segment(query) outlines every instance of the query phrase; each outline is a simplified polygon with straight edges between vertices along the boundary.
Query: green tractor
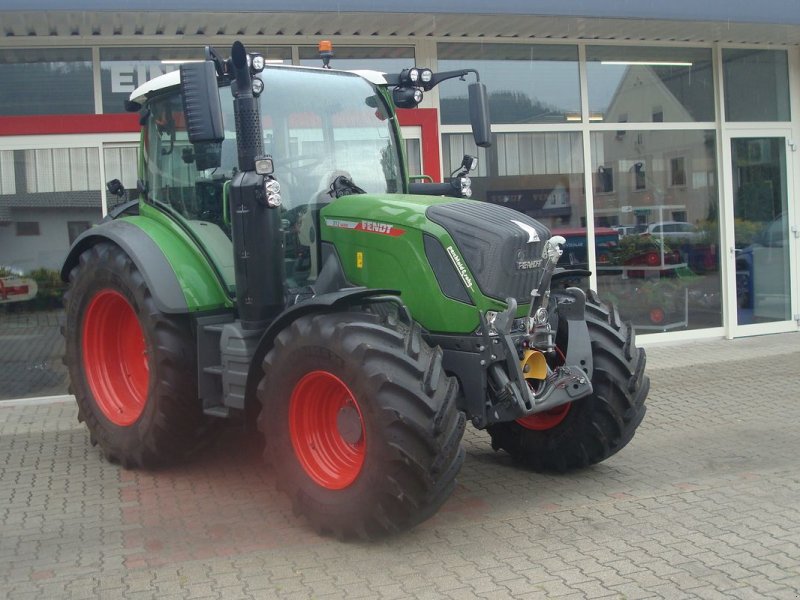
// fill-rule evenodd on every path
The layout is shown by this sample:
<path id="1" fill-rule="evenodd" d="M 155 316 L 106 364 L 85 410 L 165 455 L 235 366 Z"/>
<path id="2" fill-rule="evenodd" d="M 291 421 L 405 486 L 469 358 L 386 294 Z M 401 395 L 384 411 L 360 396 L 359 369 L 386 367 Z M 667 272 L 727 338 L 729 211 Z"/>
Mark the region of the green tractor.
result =
<path id="1" fill-rule="evenodd" d="M 64 263 L 66 360 L 81 419 L 106 458 L 125 467 L 151 467 L 185 457 L 209 439 L 216 421 L 229 419 L 258 424 L 280 488 L 318 531 L 342 538 L 373 538 L 410 528 L 434 514 L 452 493 L 465 453 L 460 443 L 467 420 L 490 434 L 493 445 L 534 470 L 561 471 L 601 462 L 627 445 L 643 418 L 649 385 L 643 351 L 635 346 L 633 329 L 593 294 L 567 284 L 577 273 L 556 267 L 564 241 L 532 218 L 503 207 L 467 199 L 472 158 L 445 183 L 410 183 L 394 107 L 414 108 L 424 92 L 446 79 L 478 76 L 474 70 L 439 73 L 413 68 L 396 75 L 268 65 L 237 42 L 226 60 L 207 47 L 205 61 L 189 63 L 138 88 L 126 106 L 139 113 L 142 127 L 137 200 L 118 205 L 101 224 L 78 237 Z M 473 134 L 480 147 L 491 143 L 486 88 L 479 81 L 468 85 Z"/>

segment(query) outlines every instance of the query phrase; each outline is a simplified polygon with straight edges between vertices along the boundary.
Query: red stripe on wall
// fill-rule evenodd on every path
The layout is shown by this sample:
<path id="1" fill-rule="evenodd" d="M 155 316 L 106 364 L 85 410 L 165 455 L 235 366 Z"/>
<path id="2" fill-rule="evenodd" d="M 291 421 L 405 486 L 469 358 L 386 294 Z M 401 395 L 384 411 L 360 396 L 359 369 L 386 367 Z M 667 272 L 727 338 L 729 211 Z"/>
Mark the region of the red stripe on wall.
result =
<path id="1" fill-rule="evenodd" d="M 29 116 L 0 116 L 0 135 L 8 136 L 15 135 L 47 135 L 101 133 L 126 133 L 139 131 L 138 114 L 124 114 L 43 115 Z"/>
<path id="2" fill-rule="evenodd" d="M 441 182 L 440 148 L 437 109 L 431 108 L 418 108 L 414 109 L 397 109 L 398 120 L 401 125 L 408 126 L 420 126 L 422 139 L 423 173 L 432 177 L 434 181 Z"/>

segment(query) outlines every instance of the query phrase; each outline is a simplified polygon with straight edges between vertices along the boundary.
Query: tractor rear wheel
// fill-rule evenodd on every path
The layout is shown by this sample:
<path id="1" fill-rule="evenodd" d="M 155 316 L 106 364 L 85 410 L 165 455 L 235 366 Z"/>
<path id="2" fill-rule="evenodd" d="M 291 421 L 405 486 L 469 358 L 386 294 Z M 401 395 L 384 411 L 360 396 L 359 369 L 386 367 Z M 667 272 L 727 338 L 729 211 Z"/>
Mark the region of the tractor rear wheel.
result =
<path id="1" fill-rule="evenodd" d="M 615 307 L 603 304 L 591 291 L 586 304 L 586 320 L 591 341 L 593 362 L 592 394 L 567 405 L 513 422 L 497 424 L 488 427 L 494 450 L 506 450 L 515 460 L 537 471 L 565 471 L 598 463 L 612 456 L 630 442 L 646 411 L 645 400 L 649 390 L 649 378 L 644 373 L 646 358 L 644 350 L 636 347 L 632 325 L 621 321 Z"/>
<path id="2" fill-rule="evenodd" d="M 87 423 L 92 444 L 97 444 L 106 458 L 127 467 L 151 467 L 180 458 L 193 448 L 204 431 L 202 410 L 196 392 L 195 344 L 188 319 L 161 313 L 156 306 L 149 288 L 135 264 L 118 246 L 108 243 L 99 243 L 81 254 L 78 264 L 70 271 L 68 291 L 65 295 L 66 318 L 64 332 L 66 339 L 65 363 L 69 371 L 72 391 L 78 403 L 78 420 Z"/>
<path id="3" fill-rule="evenodd" d="M 263 361 L 264 375 L 257 389 L 262 408 L 258 423 L 266 441 L 265 457 L 273 465 L 279 489 L 289 494 L 296 514 L 303 514 L 318 532 L 342 538 L 371 539 L 410 528 L 433 515 L 452 493 L 465 454 L 460 445 L 466 418 L 456 409 L 457 381 L 444 373 L 441 366 L 442 352 L 425 344 L 418 325 L 407 328 L 389 318 L 366 312 L 340 312 L 302 316 L 280 333 Z"/>

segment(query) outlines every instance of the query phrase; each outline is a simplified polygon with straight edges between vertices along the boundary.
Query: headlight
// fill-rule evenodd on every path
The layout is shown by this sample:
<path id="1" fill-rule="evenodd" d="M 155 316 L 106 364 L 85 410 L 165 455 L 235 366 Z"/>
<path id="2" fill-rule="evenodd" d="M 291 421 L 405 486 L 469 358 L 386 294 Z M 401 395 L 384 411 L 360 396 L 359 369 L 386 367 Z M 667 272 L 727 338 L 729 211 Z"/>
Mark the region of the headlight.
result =
<path id="1" fill-rule="evenodd" d="M 280 193 L 281 186 L 280 186 L 279 182 L 274 179 L 269 178 L 265 180 L 264 188 L 266 204 L 271 208 L 276 208 L 281 206 L 282 200 Z"/>
<path id="2" fill-rule="evenodd" d="M 468 198 L 472 196 L 471 183 L 471 179 L 468 177 L 460 177 L 460 192 L 463 197 Z"/>
<path id="3" fill-rule="evenodd" d="M 263 56 L 259 54 L 253 54 L 251 60 L 251 66 L 253 70 L 257 73 L 262 71 L 265 67 L 265 60 Z"/>
<path id="4" fill-rule="evenodd" d="M 255 158 L 255 172 L 260 175 L 271 175 L 274 171 L 274 166 L 273 159 L 269 156 L 260 156 Z M 277 184 L 277 180 L 275 183 Z"/>
<path id="5" fill-rule="evenodd" d="M 252 89 L 253 95 L 257 97 L 262 93 L 264 89 L 264 85 L 263 81 L 259 78 L 253 78 L 252 83 Z"/>

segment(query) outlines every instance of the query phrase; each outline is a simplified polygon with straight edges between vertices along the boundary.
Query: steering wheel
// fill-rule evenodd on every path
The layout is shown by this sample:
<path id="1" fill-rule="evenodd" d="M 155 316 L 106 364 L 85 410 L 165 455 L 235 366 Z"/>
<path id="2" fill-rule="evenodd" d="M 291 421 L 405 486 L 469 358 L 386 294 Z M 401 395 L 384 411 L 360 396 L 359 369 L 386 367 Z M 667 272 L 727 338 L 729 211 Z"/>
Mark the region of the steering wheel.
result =
<path id="1" fill-rule="evenodd" d="M 276 173 L 281 169 L 291 170 L 306 169 L 318 166 L 324 162 L 327 157 L 324 155 L 301 154 L 283 158 L 276 161 Z"/>

